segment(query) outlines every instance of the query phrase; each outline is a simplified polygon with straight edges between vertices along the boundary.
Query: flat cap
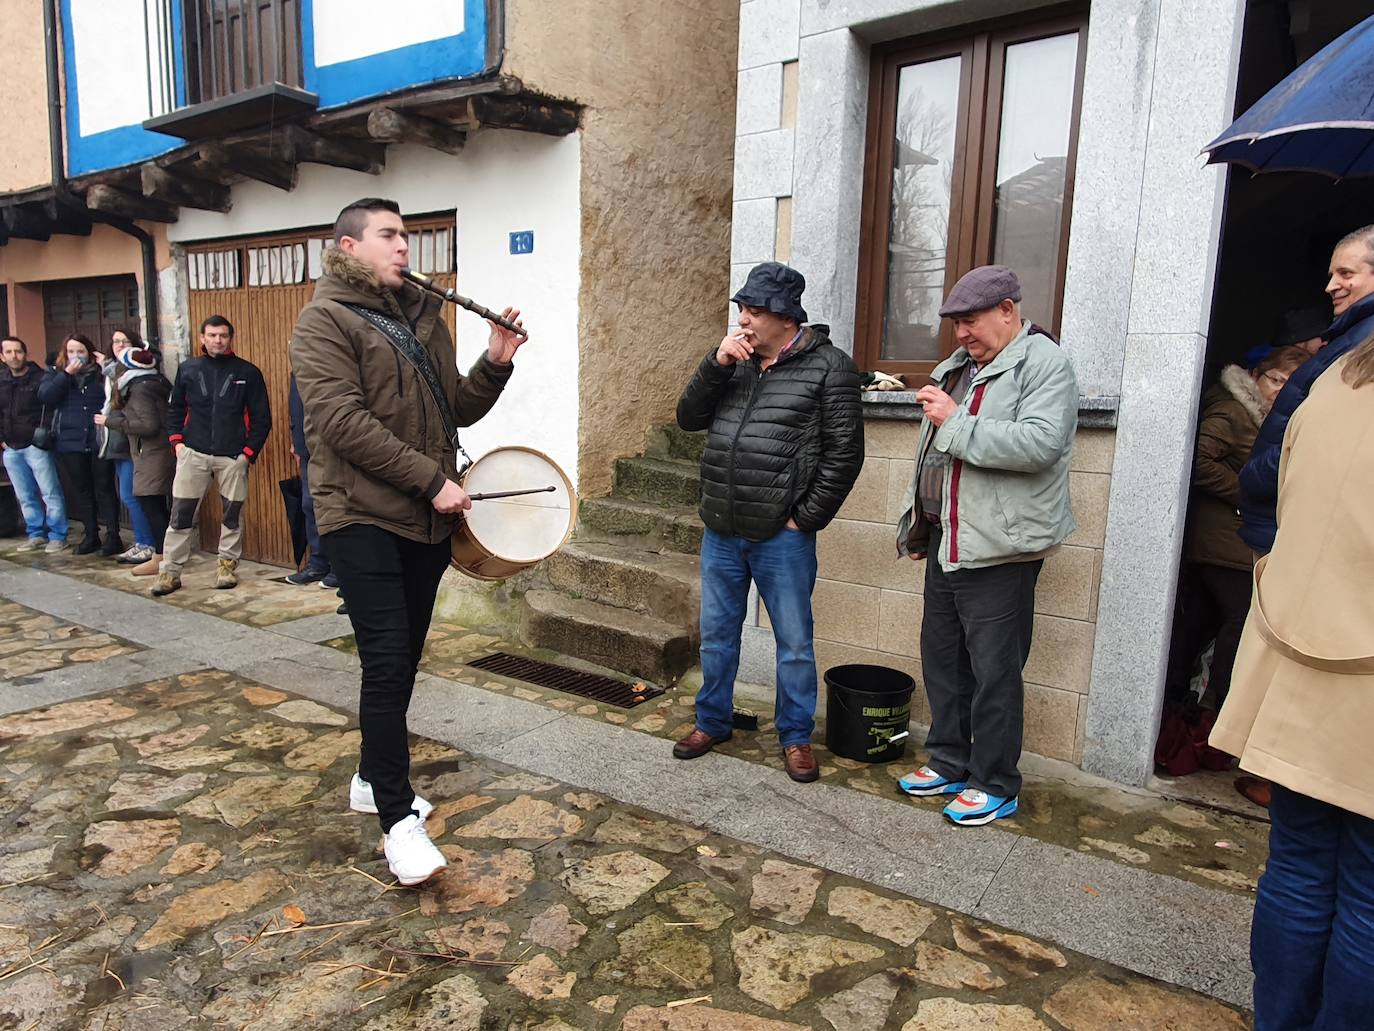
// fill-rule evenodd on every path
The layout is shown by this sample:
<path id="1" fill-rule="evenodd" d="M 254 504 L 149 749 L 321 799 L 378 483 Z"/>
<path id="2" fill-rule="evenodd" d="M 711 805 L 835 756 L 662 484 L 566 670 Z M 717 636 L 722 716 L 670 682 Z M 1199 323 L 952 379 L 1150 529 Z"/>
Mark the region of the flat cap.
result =
<path id="1" fill-rule="evenodd" d="M 992 308 L 1007 299 L 1019 302 L 1022 297 L 1020 282 L 1014 271 L 1003 265 L 988 265 L 972 269 L 958 280 L 939 310 L 940 317 L 953 317 Z"/>

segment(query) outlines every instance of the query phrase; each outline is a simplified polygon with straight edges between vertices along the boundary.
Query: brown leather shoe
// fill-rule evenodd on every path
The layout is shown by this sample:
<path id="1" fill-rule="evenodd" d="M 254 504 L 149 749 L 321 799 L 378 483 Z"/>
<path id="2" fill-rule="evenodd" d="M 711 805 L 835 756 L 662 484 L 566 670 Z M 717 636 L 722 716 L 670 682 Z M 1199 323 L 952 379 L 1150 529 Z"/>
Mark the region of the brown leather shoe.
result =
<path id="1" fill-rule="evenodd" d="M 732 739 L 732 733 L 719 738 L 712 737 L 699 729 L 694 729 L 689 735 L 674 744 L 673 751 L 674 758 L 687 760 L 697 758 L 712 750 L 716 745 Z"/>
<path id="2" fill-rule="evenodd" d="M 820 773 L 810 744 L 787 746 L 784 750 L 786 770 L 790 778 L 798 782 L 813 782 L 819 778 Z"/>

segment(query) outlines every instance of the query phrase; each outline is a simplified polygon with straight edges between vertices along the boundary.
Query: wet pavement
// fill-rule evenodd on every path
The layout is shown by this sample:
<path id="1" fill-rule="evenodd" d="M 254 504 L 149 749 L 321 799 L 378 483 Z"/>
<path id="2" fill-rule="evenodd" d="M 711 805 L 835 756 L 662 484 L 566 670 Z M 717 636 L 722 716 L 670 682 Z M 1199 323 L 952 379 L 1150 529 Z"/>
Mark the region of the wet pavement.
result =
<path id="1" fill-rule="evenodd" d="M 1177 784 L 1171 794 L 1126 789 L 1083 776 L 1063 764 L 1030 760 L 1017 818 L 997 823 L 995 831 L 1019 834 L 1097 855 L 1112 861 L 1243 894 L 1253 893 L 1267 855 L 1268 824 L 1259 811 L 1236 795 L 1234 802 L 1214 789 L 1207 805 L 1179 804 Z M 569 696 L 559 691 L 474 670 L 465 663 L 499 650 L 559 661 L 560 656 L 530 650 L 509 637 L 475 631 L 454 622 L 435 621 L 421 668 L 437 676 L 466 680 L 484 689 L 672 741 L 687 735 L 694 725 L 694 687 L 689 681 L 630 710 Z M 877 796 L 906 798 L 896 788 L 897 779 L 924 761 L 924 752 L 914 748 L 900 762 L 872 765 L 835 755 L 826 748 L 824 712 L 819 714 L 814 746 L 823 782 Z M 758 731 L 739 731 L 717 750 L 723 754 L 778 770 L 785 768 L 771 716 L 760 711 Z M 352 636 L 342 636 L 322 643 L 350 653 L 357 651 Z M 938 813 L 947 800 L 911 798 L 907 803 Z"/>
<path id="2" fill-rule="evenodd" d="M 0 718 L 0 901 L 0 1027 L 130 1029 L 199 1027 L 524 1028 L 951 1029 L 1244 1028 L 1245 1017 L 1221 1003 L 733 840 L 430 741 L 416 741 L 413 784 L 437 806 L 427 825 L 453 865 L 443 877 L 421 889 L 396 888 L 379 853 L 376 819 L 347 811 L 347 783 L 355 765 L 358 734 L 343 711 L 211 669 Z"/>
<path id="3" fill-rule="evenodd" d="M 768 720 L 725 746 L 731 760 L 660 761 L 692 715 L 688 686 L 624 712 L 470 669 L 463 660 L 515 644 L 453 623 L 437 623 L 424 667 L 440 679 L 419 688 L 412 722 L 440 740 L 416 740 L 415 787 L 439 806 L 430 829 L 454 864 L 440 882 L 417 890 L 391 887 L 374 818 L 348 812 L 346 785 L 356 763 L 356 673 L 332 592 L 273 583 L 282 571 L 245 564 L 247 590 L 210 590 L 211 563 L 167 604 L 111 595 L 124 571 L 91 558 L 22 556 L 0 563 L 0 582 L 25 604 L 0 600 L 0 687 L 0 846 L 0 1029 L 240 1027 L 750 1029 L 1199 1029 L 1248 1027 L 1244 1012 L 1176 985 L 1191 984 L 1236 1002 L 1244 998 L 1244 900 L 1263 861 L 1265 826 L 1226 812 L 1096 783 L 1057 769 L 1031 774 L 1019 818 L 982 830 L 939 829 L 938 802 L 901 799 L 892 785 L 913 761 L 870 769 L 821 750 L 823 784 L 773 789 L 781 764 Z M 929 891 L 899 878 L 913 847 L 934 871 L 953 860 L 990 871 L 972 893 Z M 864 821 L 871 810 L 895 833 L 890 862 L 850 860 L 877 845 Z M 1018 862 L 1045 885 L 1042 899 L 995 894 Z M 716 815 L 706 790 L 727 807 L 744 768 L 755 813 Z M 756 819 L 779 807 L 799 823 L 781 835 Z M 142 655 L 189 672 L 138 677 Z M 1109 957 L 1178 982 L 1170 986 L 1095 957 Z M 158 625 L 207 639 L 161 643 Z M 578 753 L 605 747 L 581 778 Z"/>

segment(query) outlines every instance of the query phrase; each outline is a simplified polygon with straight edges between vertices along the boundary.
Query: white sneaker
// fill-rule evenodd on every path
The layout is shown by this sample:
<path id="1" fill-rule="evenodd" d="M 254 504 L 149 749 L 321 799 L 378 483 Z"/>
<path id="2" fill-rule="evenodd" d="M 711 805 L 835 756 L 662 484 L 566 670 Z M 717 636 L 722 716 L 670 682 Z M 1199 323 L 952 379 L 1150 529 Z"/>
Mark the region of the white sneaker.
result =
<path id="1" fill-rule="evenodd" d="M 350 809 L 359 812 L 373 814 L 378 812 L 374 797 L 372 786 L 355 773 L 350 784 Z M 420 821 L 423 822 L 434 808 L 428 801 L 416 795 L 411 806 L 418 814 Z"/>
<path id="2" fill-rule="evenodd" d="M 428 880 L 447 866 L 447 860 L 429 838 L 422 821 L 412 814 L 394 825 L 384 836 L 384 851 L 392 873 L 402 885 L 411 886 L 420 884 Z"/>
<path id="3" fill-rule="evenodd" d="M 16 548 L 16 552 L 30 552 L 43 549 L 47 543 L 46 538 L 40 537 L 31 537 Z"/>
<path id="4" fill-rule="evenodd" d="M 48 554 L 58 554 L 68 549 L 68 543 L 66 539 L 50 539 L 44 548 L 44 552 Z"/>

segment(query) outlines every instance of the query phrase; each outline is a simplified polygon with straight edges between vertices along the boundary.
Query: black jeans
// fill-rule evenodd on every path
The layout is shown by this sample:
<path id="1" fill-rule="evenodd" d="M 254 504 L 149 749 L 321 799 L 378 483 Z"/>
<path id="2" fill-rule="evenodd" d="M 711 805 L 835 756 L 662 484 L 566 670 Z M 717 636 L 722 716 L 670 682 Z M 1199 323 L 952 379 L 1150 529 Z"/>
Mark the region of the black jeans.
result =
<path id="1" fill-rule="evenodd" d="M 108 535 L 117 537 L 119 533 L 119 503 L 116 485 L 115 462 L 97 457 L 94 452 L 60 453 L 58 458 L 72 492 L 67 497 L 68 516 L 83 523 L 85 539 L 98 538 L 97 517 Z"/>
<path id="2" fill-rule="evenodd" d="M 325 534 L 325 543 L 354 631 L 362 668 L 360 699 L 361 756 L 358 775 L 371 784 L 383 832 L 412 813 L 414 793 L 409 781 L 409 757 L 406 715 L 442 575 L 450 562 L 451 546 L 448 540 L 433 545 L 414 542 L 371 525 L 353 525 Z"/>
<path id="3" fill-rule="evenodd" d="M 1228 694 L 1236 655 L 1244 626 L 1250 609 L 1253 581 L 1251 572 L 1207 564 L 1199 564 L 1196 568 L 1200 585 L 1208 594 L 1222 617 L 1217 631 L 1209 675 L 1207 695 L 1218 709 Z"/>
<path id="4" fill-rule="evenodd" d="M 942 528 L 933 525 L 926 572 L 921 643 L 922 672 L 931 710 L 931 728 L 926 742 L 930 767 L 940 774 L 999 797 L 1016 797 L 1022 785 L 1018 765 L 1022 748 L 1024 713 L 1024 683 L 1021 675 L 1031 648 L 1036 583 L 1044 560 L 1006 563 L 990 567 L 943 572 L 938 557 Z"/>
<path id="5" fill-rule="evenodd" d="M 157 554 L 162 554 L 164 541 L 169 524 L 170 506 L 167 495 L 138 495 L 135 499 L 139 505 L 148 523 Z"/>

